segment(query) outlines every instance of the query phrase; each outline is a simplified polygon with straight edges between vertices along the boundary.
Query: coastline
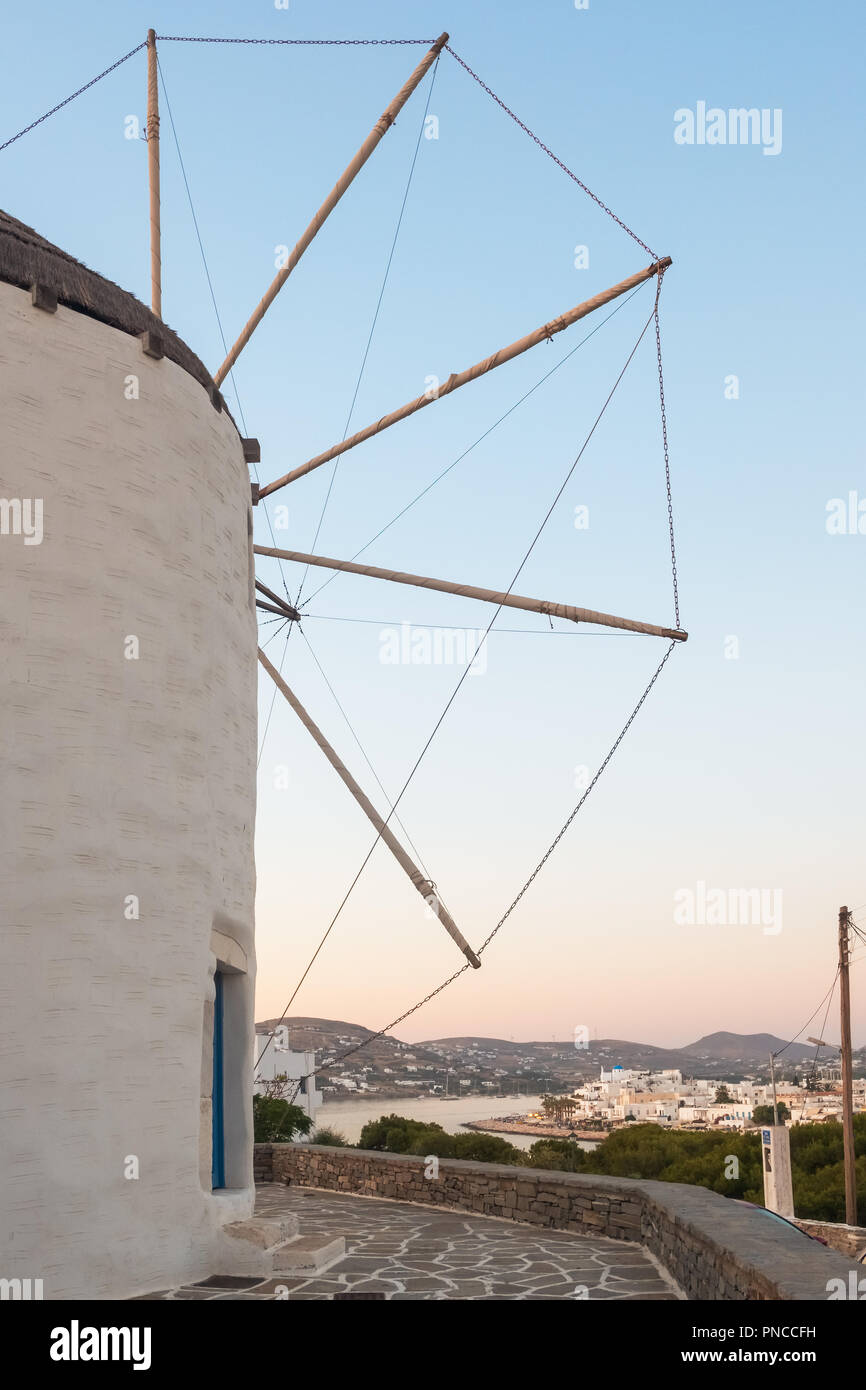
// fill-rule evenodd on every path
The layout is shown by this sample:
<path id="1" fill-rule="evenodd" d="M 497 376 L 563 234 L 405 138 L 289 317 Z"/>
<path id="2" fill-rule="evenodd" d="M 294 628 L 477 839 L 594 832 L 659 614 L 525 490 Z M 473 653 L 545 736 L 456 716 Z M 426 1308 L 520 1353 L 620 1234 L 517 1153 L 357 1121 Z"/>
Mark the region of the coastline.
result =
<path id="1" fill-rule="evenodd" d="M 461 1128 L 497 1134 L 510 1134 L 539 1139 L 545 1138 L 566 1139 L 571 1137 L 582 1143 L 600 1144 L 607 1136 L 607 1132 L 595 1130 L 585 1131 L 577 1130 L 572 1127 L 547 1124 L 536 1124 L 514 1117 L 505 1117 L 501 1119 L 461 1122 Z"/>

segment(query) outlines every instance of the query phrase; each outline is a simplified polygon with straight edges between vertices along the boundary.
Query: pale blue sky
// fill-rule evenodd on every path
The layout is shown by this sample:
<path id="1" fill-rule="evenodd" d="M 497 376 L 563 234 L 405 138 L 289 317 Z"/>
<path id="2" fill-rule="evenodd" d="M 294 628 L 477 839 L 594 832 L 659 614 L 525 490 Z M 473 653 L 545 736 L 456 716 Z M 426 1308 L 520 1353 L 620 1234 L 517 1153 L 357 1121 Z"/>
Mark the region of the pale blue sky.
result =
<path id="1" fill-rule="evenodd" d="M 567 1038 L 582 1023 L 601 1034 L 675 1044 L 714 1030 L 796 1032 L 833 979 L 837 907 L 864 905 L 863 573 L 866 535 L 827 535 L 827 500 L 866 492 L 861 414 L 862 8 L 854 3 L 612 3 L 389 3 L 107 4 L 81 2 L 7 14 L 0 66 L 1 142 L 157 29 L 157 33 L 260 37 L 433 37 L 445 28 L 465 61 L 657 252 L 675 260 L 663 287 L 662 318 L 685 648 L 676 651 L 627 740 L 557 853 L 476 971 L 400 1030 L 414 1039 L 459 1033 Z M 426 376 L 459 370 L 646 264 L 648 259 L 444 54 L 429 98 L 440 138 L 423 141 L 352 424 L 357 429 L 424 390 Z M 655 638 L 550 634 L 545 619 L 510 612 L 493 629 L 485 674 L 468 678 L 399 810 L 465 935 L 477 946 L 521 885 L 576 801 L 574 766 L 596 768 L 665 650 Z M 274 275 L 275 247 L 291 245 L 424 48 L 238 46 L 161 43 L 162 68 L 226 335 L 232 340 Z M 429 91 L 428 77 L 301 263 L 240 360 L 236 380 L 249 433 L 260 437 L 265 482 L 342 437 Z M 506 586 L 653 305 L 648 285 L 366 554 L 369 563 Z M 672 607 L 654 345 L 648 335 L 520 579 L 518 591 L 669 624 Z M 3 207 L 123 286 L 148 299 L 146 145 L 124 139 L 124 117 L 145 114 L 143 52 L 3 154 Z M 262 758 L 258 829 L 260 1014 L 278 1014 L 372 840 L 369 827 L 288 709 L 277 704 Z M 386 788 L 399 788 L 460 674 L 454 667 L 382 665 L 381 628 L 402 621 L 485 627 L 491 611 L 468 601 L 342 575 L 312 602 L 304 630 Z M 317 545 L 321 553 L 349 557 L 596 325 L 590 320 L 344 457 Z M 437 984 L 461 959 L 381 846 L 293 1009 L 382 1026 Z M 164 103 L 162 113 L 164 316 L 214 370 L 223 356 Z M 677 146 L 673 113 L 697 105 L 782 110 L 782 153 L 767 157 L 758 146 Z M 783 929 L 675 925 L 673 893 L 702 881 L 713 887 L 783 891 Z M 283 669 L 376 801 L 383 801 L 301 636 L 293 634 Z M 290 511 L 279 543 L 310 549 L 331 473 L 326 466 L 276 496 Z M 854 969 L 855 1041 L 865 1041 L 864 987 Z M 574 269 L 575 245 L 589 246 L 589 269 Z M 587 532 L 572 525 L 578 504 L 591 509 Z M 727 375 L 739 376 L 740 399 L 724 399 Z M 265 561 L 261 577 L 280 588 L 277 565 Z M 289 767 L 289 791 L 273 786 L 280 765 Z"/>

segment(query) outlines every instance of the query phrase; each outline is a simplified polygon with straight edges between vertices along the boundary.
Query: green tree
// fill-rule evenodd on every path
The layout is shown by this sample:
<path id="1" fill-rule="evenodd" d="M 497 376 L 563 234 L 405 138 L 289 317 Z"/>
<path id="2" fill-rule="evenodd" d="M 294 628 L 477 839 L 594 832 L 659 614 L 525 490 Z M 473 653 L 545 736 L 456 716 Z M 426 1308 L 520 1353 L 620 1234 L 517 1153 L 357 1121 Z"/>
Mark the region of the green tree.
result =
<path id="1" fill-rule="evenodd" d="M 447 1135 L 440 1125 L 425 1123 L 392 1114 L 367 1123 L 362 1130 L 358 1145 L 359 1148 L 403 1153 L 414 1151 L 413 1146 L 423 1133 L 431 1136 L 428 1142 L 433 1142 L 433 1136 L 443 1136 L 447 1140 L 451 1140 L 452 1136 Z M 431 1147 L 424 1152 L 435 1152 Z"/>
<path id="2" fill-rule="evenodd" d="M 434 1155 L 445 1158 L 454 1157 L 482 1162 L 516 1164 L 520 1158 L 520 1150 L 498 1136 L 472 1131 L 455 1135 L 449 1134 L 439 1125 L 412 1120 L 392 1114 L 368 1123 L 362 1130 L 358 1147 L 389 1152 L 411 1154 L 421 1156 Z"/>
<path id="3" fill-rule="evenodd" d="M 729 1092 L 726 1085 L 722 1084 L 717 1087 L 714 1102 L 716 1104 L 728 1104 L 732 1103 L 734 1099 Z"/>
<path id="4" fill-rule="evenodd" d="M 520 1161 L 523 1166 L 569 1172 L 577 1172 L 584 1171 L 585 1152 L 572 1140 L 546 1138 L 533 1143 L 528 1151 L 522 1154 Z"/>
<path id="5" fill-rule="evenodd" d="M 503 1164 L 518 1164 L 521 1157 L 521 1151 L 505 1139 L 495 1135 L 472 1131 L 454 1135 L 454 1157 L 481 1162 Z"/>
<path id="6" fill-rule="evenodd" d="M 254 1138 L 255 1143 L 282 1142 L 290 1142 L 298 1135 L 307 1135 L 312 1127 L 312 1121 L 303 1109 L 284 1100 L 255 1094 L 253 1098 Z"/>
<path id="7" fill-rule="evenodd" d="M 773 1105 L 765 1105 L 753 1108 L 752 1121 L 754 1125 L 771 1125 L 775 1124 Z M 791 1112 L 785 1103 L 780 1101 L 777 1105 L 780 1125 L 790 1118 Z"/>

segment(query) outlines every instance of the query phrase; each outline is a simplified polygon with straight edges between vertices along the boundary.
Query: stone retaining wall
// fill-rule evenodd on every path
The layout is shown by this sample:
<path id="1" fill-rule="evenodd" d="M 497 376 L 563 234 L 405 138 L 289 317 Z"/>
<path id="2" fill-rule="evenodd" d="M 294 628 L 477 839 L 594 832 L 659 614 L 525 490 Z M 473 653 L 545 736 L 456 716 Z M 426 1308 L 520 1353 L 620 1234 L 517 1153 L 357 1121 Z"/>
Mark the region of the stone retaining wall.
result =
<path id="1" fill-rule="evenodd" d="M 253 1165 L 254 1175 L 254 1181 L 257 1183 L 273 1181 L 273 1144 L 267 1143 L 256 1143 L 254 1147 L 254 1161 Z"/>
<path id="2" fill-rule="evenodd" d="M 426 1178 L 424 1158 L 312 1145 L 257 1146 L 256 1170 L 266 1172 L 269 1158 L 274 1181 L 479 1213 L 576 1233 L 639 1242 L 655 1254 L 690 1300 L 825 1300 L 831 1278 L 846 1282 L 853 1265 L 850 1259 L 805 1238 L 761 1210 L 739 1204 L 701 1187 L 540 1170 L 449 1159 L 438 1159 L 438 1177 Z M 257 1152 L 270 1147 L 269 1156 Z"/>
<path id="3" fill-rule="evenodd" d="M 839 1223 L 832 1223 L 799 1219 L 795 1222 L 804 1232 L 821 1238 L 830 1246 L 844 1255 L 856 1258 L 866 1253 L 866 1228 Z"/>

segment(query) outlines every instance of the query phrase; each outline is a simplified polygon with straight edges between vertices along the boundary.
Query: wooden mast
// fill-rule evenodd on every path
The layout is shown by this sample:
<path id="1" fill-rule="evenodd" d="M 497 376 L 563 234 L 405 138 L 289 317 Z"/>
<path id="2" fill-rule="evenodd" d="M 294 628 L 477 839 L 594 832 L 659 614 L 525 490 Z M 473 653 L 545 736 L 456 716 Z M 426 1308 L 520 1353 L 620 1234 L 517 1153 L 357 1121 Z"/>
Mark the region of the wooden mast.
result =
<path id="1" fill-rule="evenodd" d="M 338 571 L 342 571 L 462 596 L 504 606 L 563 618 L 577 623 L 581 622 L 685 642 L 689 635 L 681 629 L 672 629 L 556 602 L 531 598 L 525 596 L 365 565 L 310 554 L 254 545 L 254 552 L 258 554 Z"/>
<path id="2" fill-rule="evenodd" d="M 258 650 L 258 659 L 314 739 L 375 828 L 379 836 L 391 851 L 416 889 L 426 901 L 474 969 L 480 968 L 481 962 L 468 944 L 440 899 L 433 884 L 425 878 L 374 807 L 309 714 L 262 651 Z"/>
<path id="3" fill-rule="evenodd" d="M 425 393 L 301 465 L 275 481 L 259 489 L 258 497 L 262 498 L 303 476 L 451 392 L 521 354 L 543 341 L 548 340 L 582 318 L 667 269 L 673 262 L 667 257 L 576 306 L 567 312 L 460 373 L 450 375 L 446 382 L 433 391 Z"/>
<path id="4" fill-rule="evenodd" d="M 148 71 L 146 131 L 147 136 L 150 213 L 151 282 L 151 308 L 156 317 L 162 318 L 161 267 L 160 187 L 158 74 L 155 30 L 150 28 L 147 37 L 147 49 Z"/>
<path id="5" fill-rule="evenodd" d="M 375 125 L 365 141 L 311 221 L 250 318 L 225 360 L 214 376 L 215 385 L 220 386 L 259 323 L 305 251 L 396 118 L 398 114 L 439 55 L 449 37 L 447 31 L 438 38 Z"/>

